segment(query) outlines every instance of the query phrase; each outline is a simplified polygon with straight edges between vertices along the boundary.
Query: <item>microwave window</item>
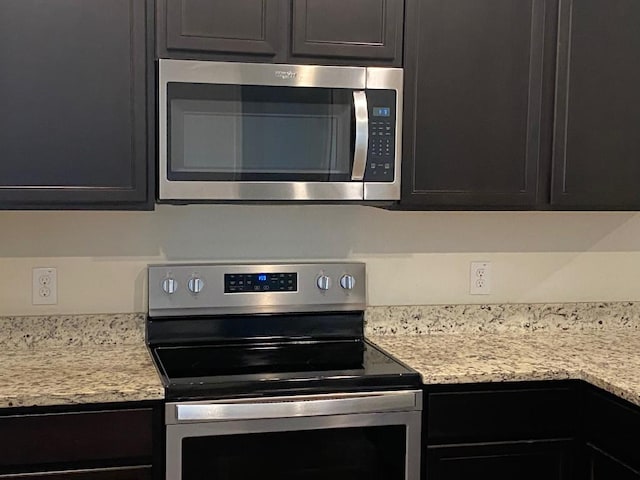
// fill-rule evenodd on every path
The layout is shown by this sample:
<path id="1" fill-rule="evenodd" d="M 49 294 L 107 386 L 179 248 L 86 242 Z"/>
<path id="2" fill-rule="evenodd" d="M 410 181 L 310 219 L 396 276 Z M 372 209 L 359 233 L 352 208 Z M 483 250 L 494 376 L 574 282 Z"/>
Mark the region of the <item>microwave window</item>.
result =
<path id="1" fill-rule="evenodd" d="M 306 181 L 349 180 L 353 155 L 353 115 L 350 91 L 338 89 L 264 87 L 256 86 L 169 84 L 169 167 L 170 180 L 266 180 Z"/>

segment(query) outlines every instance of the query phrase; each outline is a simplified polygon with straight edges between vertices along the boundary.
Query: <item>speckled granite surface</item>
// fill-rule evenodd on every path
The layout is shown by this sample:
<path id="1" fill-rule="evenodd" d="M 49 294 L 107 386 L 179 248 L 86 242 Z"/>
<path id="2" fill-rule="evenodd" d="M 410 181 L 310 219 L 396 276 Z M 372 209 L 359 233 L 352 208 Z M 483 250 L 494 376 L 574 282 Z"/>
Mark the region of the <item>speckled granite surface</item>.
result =
<path id="1" fill-rule="evenodd" d="M 613 302 L 609 303 L 520 304 L 482 305 L 463 305 L 391 307 L 369 307 L 366 313 L 366 334 L 373 335 L 452 333 L 483 333 L 587 331 L 606 330 L 613 328 L 625 328 L 640 331 L 640 302 Z"/>
<path id="2" fill-rule="evenodd" d="M 20 406 L 40 406 L 132 401 L 162 399 L 164 395 L 164 391 L 147 350 L 143 345 L 110 345 L 88 348 L 75 346 L 71 347 L 37 348 L 6 350 L 1 353 L 2 367 L 0 374 L 0 408 Z"/>
<path id="3" fill-rule="evenodd" d="M 0 318 L 0 345 L 2 349 L 0 353 L 0 408 L 22 406 L 40 406 L 148 400 L 163 399 L 164 393 L 163 388 L 144 342 L 144 315 L 101 315 L 42 317 L 10 317 Z"/>
<path id="4" fill-rule="evenodd" d="M 640 303 L 636 302 L 606 303 L 463 305 L 400 307 L 372 307 L 367 310 L 367 337 L 421 373 L 425 383 L 432 384 L 570 379 L 582 379 L 640 406 Z"/>
<path id="5" fill-rule="evenodd" d="M 369 339 L 405 363 L 420 372 L 425 383 L 430 384 L 575 379 L 585 380 L 618 396 L 640 405 L 640 331 L 629 328 L 613 328 L 608 330 L 518 333 L 470 333 L 411 335 L 368 335 Z"/>
<path id="6" fill-rule="evenodd" d="M 83 315 L 8 317 L 0 317 L 0 347 L 4 349 L 9 348 L 32 347 L 49 347 L 113 345 L 144 345 L 145 314 L 139 314 Z"/>
<path id="7" fill-rule="evenodd" d="M 592 303 L 588 304 L 392 307 L 372 307 L 367 310 L 367 337 L 421 373 L 425 383 L 453 383 L 580 378 L 640 405 L 640 303 Z M 163 389 L 144 342 L 144 314 L 125 315 L 94 315 L 35 317 L 0 317 L 0 408 L 15 406 L 36 406 L 162 399 Z"/>

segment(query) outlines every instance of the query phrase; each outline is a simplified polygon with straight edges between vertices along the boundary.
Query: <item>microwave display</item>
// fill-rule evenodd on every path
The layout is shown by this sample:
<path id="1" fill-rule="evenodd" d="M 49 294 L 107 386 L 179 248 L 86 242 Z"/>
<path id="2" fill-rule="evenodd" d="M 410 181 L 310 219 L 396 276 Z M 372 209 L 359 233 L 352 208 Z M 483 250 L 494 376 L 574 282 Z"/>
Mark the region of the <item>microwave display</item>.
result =
<path id="1" fill-rule="evenodd" d="M 374 107 L 373 110 L 373 116 L 376 117 L 390 117 L 391 113 L 391 107 Z"/>

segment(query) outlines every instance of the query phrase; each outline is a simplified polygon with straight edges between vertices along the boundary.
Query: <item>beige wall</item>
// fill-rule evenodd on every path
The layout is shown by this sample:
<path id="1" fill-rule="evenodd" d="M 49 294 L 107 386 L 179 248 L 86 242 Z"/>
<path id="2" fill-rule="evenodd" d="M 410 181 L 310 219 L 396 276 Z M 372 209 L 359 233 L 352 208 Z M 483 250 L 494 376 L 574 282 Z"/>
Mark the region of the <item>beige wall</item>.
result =
<path id="1" fill-rule="evenodd" d="M 155 212 L 0 212 L 0 315 L 131 312 L 145 310 L 145 268 L 148 263 L 171 261 L 229 261 L 325 259 L 354 259 L 368 262 L 369 301 L 372 305 L 519 302 L 608 301 L 640 300 L 640 215 L 631 213 L 481 212 L 393 212 L 358 206 L 159 206 Z M 59 302 L 56 306 L 31 306 L 31 268 L 39 266 L 50 266 L 58 268 Z M 468 291 L 469 261 L 484 260 L 493 261 L 493 293 L 489 296 L 469 296 Z"/>

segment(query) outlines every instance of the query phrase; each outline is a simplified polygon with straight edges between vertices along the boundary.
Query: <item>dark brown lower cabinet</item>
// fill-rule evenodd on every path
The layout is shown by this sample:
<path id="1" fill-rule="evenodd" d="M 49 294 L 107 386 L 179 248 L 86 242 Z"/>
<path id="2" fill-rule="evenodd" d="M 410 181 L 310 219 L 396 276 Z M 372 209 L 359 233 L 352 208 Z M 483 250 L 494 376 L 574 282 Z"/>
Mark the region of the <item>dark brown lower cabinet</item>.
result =
<path id="1" fill-rule="evenodd" d="M 425 393 L 422 478 L 426 480 L 459 480 L 480 479 L 503 480 L 577 480 L 579 449 L 578 435 L 580 416 L 580 391 L 578 382 L 528 382 L 425 387 Z"/>
<path id="2" fill-rule="evenodd" d="M 152 480 L 152 470 L 149 466 L 144 468 L 118 468 L 83 470 L 76 470 L 42 473 L 31 473 L 20 475 L 0 476 L 0 480 L 4 478 L 15 480 Z"/>
<path id="3" fill-rule="evenodd" d="M 427 448 L 426 468 L 428 480 L 457 480 L 480 479 L 503 480 L 564 480 L 572 478 L 573 466 L 573 441 L 535 441 L 533 442 L 521 442 L 474 444 L 459 446 L 439 446 Z"/>
<path id="4" fill-rule="evenodd" d="M 588 388 L 585 395 L 584 434 L 586 443 L 585 454 L 589 480 L 640 480 L 640 408 L 624 400 L 618 398 L 606 392 L 593 388 Z"/>
<path id="5" fill-rule="evenodd" d="M 511 383 L 425 386 L 425 400 L 423 426 L 423 455 L 422 478 L 426 480 L 461 480 L 476 479 L 507 480 L 640 480 L 640 407 L 584 382 L 576 381 L 559 381 L 555 382 L 517 382 Z"/>
<path id="6" fill-rule="evenodd" d="M 0 412 L 0 479 L 95 480 L 151 480 L 162 476 L 163 425 L 161 402 L 135 402 L 115 405 L 62 407 L 22 409 L 17 413 L 12 408 Z"/>
<path id="7" fill-rule="evenodd" d="M 587 470 L 588 471 L 587 480 L 640 480 L 640 473 L 624 463 L 598 449 L 591 446 L 587 446 L 586 454 Z"/>

